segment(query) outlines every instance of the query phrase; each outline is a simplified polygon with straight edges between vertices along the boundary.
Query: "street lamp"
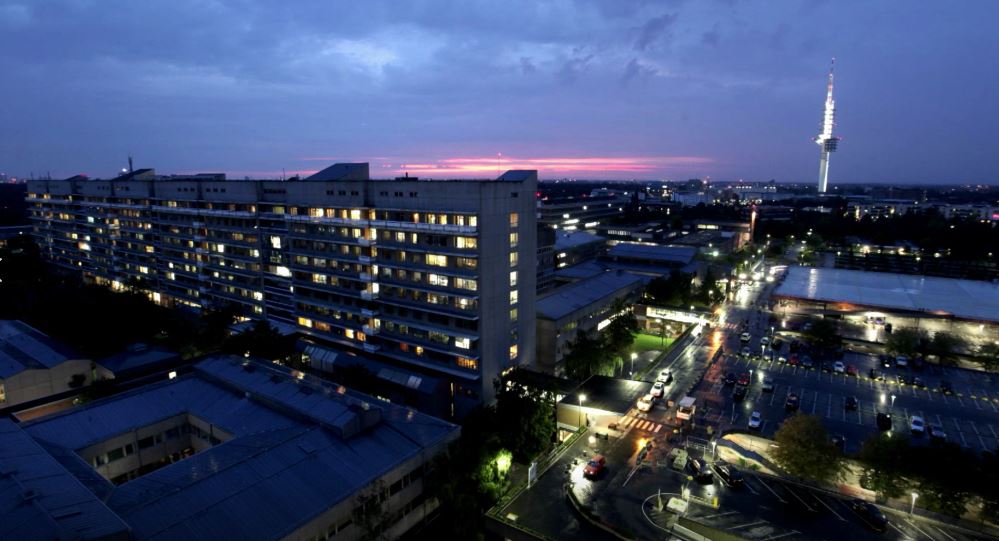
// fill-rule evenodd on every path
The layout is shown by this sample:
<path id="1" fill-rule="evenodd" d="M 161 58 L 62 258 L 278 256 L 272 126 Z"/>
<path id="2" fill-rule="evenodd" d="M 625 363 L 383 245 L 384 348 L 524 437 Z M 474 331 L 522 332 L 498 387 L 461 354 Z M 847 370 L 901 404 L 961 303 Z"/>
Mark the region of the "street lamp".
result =
<path id="1" fill-rule="evenodd" d="M 912 492 L 911 495 L 912 499 L 911 501 L 910 512 L 910 516 L 913 515 L 914 511 L 914 506 L 917 499 L 919 495 L 915 492 Z"/>
<path id="2" fill-rule="evenodd" d="M 881 393 L 880 397 L 880 401 L 883 405 L 884 404 L 886 400 L 886 396 L 885 393 Z"/>
<path id="3" fill-rule="evenodd" d="M 578 394 L 579 402 L 579 407 L 577 419 L 577 424 L 579 429 L 583 428 L 582 427 L 581 414 L 582 416 L 582 404 L 586 399 L 586 394 Z"/>
<path id="4" fill-rule="evenodd" d="M 632 352 L 630 356 L 631 362 L 631 373 L 633 376 L 634 370 L 634 362 L 638 355 L 634 352 Z"/>
<path id="5" fill-rule="evenodd" d="M 893 393 L 890 398 L 891 398 L 891 407 L 893 410 L 894 404 L 894 402 L 896 398 L 896 397 Z"/>
<path id="6" fill-rule="evenodd" d="M 713 460 L 716 459 L 716 448 L 717 442 L 713 440 L 711 443 L 712 447 L 712 458 Z"/>

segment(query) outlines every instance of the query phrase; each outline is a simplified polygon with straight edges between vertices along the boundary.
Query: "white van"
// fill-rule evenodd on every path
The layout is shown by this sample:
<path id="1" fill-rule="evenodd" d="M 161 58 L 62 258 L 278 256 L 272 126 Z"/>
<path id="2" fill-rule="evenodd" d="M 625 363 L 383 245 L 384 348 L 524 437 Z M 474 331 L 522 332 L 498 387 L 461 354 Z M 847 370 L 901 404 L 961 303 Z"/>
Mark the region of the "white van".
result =
<path id="1" fill-rule="evenodd" d="M 679 402 L 676 417 L 680 420 L 689 420 L 693 417 L 696 410 L 695 401 L 695 397 L 685 396 Z"/>

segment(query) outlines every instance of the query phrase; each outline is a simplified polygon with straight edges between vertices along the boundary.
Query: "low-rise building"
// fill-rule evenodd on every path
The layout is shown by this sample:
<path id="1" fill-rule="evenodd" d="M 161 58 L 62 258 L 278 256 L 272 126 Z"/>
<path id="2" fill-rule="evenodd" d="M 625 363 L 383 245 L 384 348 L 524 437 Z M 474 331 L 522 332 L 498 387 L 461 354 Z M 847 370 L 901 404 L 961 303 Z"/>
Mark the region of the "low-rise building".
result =
<path id="1" fill-rule="evenodd" d="M 556 237 L 554 247 L 556 268 L 563 268 L 596 258 L 601 252 L 605 244 L 605 238 L 583 231 L 569 232 L 559 231 Z"/>
<path id="2" fill-rule="evenodd" d="M 0 320 L 0 408 L 13 406 L 45 398 L 86 385 L 98 377 L 96 365 L 68 347 L 23 322 L 15 320 Z"/>
<path id="3" fill-rule="evenodd" d="M 596 332 L 609 324 L 615 302 L 619 299 L 629 300 L 635 297 L 649 278 L 621 271 L 608 271 L 599 275 L 560 287 L 551 293 L 538 299 L 536 318 L 537 330 L 536 337 L 538 366 L 540 370 L 560 374 L 564 371 L 560 364 L 571 342 L 579 332 Z"/>
<path id="4" fill-rule="evenodd" d="M 11 495 L 0 502 L 0 539 L 330 539 L 360 539 L 373 534 L 395 539 L 430 517 L 438 505 L 428 490 L 427 478 L 433 471 L 435 458 L 460 435 L 458 426 L 270 363 L 223 355 L 205 358 L 188 374 L 19 425 L 0 420 L 0 493 Z"/>

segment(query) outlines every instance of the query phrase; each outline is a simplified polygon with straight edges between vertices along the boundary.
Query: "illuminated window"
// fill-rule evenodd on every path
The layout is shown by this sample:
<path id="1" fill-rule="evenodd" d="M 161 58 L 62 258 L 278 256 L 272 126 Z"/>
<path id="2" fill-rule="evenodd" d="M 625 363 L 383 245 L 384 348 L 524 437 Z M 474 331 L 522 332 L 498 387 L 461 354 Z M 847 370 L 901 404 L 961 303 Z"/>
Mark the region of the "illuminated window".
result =
<path id="1" fill-rule="evenodd" d="M 328 280 L 328 279 L 327 275 L 323 274 L 313 274 L 312 276 L 312 280 L 314 283 L 321 284 L 327 284 Z"/>
<path id="2" fill-rule="evenodd" d="M 509 356 L 510 360 L 516 360 L 518 356 L 518 345 L 515 344 L 510 346 L 509 351 Z"/>
<path id="3" fill-rule="evenodd" d="M 517 287 L 518 275 L 517 271 L 510 271 L 510 286 L 513 287 Z"/>
<path id="4" fill-rule="evenodd" d="M 463 349 L 470 349 L 470 339 L 466 338 L 456 338 L 454 343 L 455 347 Z"/>
<path id="5" fill-rule="evenodd" d="M 423 356 L 424 352 L 424 348 L 420 346 L 416 346 L 415 348 L 415 352 L 417 356 Z"/>
<path id="6" fill-rule="evenodd" d="M 447 256 L 434 254 L 426 254 L 426 264 L 428 265 L 446 267 L 447 265 Z"/>
<path id="7" fill-rule="evenodd" d="M 318 218 L 324 216 L 324 209 L 320 208 L 309 208 L 309 216 Z"/>
<path id="8" fill-rule="evenodd" d="M 358 220 L 362 219 L 362 214 L 361 210 L 357 209 L 352 209 L 350 212 L 350 219 L 354 220 Z"/>
<path id="9" fill-rule="evenodd" d="M 282 246 L 282 244 L 281 237 L 277 236 L 271 236 L 270 238 L 270 242 L 272 249 L 280 250 Z"/>
<path id="10" fill-rule="evenodd" d="M 519 237 L 518 233 L 514 232 L 509 234 L 510 246 L 511 248 L 515 247 L 518 245 Z"/>
<path id="11" fill-rule="evenodd" d="M 515 289 L 510 291 L 510 304 L 513 305 L 517 304 L 519 295 L 518 294 L 518 290 Z"/>
<path id="12" fill-rule="evenodd" d="M 456 237 L 456 247 L 460 249 L 475 249 L 477 246 L 477 239 L 473 237 Z"/>
<path id="13" fill-rule="evenodd" d="M 406 242 L 406 233 L 402 232 L 396 232 L 395 234 L 395 238 L 396 242 L 398 242 L 402 243 Z"/>
<path id="14" fill-rule="evenodd" d="M 355 337 L 355 331 L 351 329 L 345 329 L 344 333 L 346 337 L 350 339 L 354 339 Z"/>
<path id="15" fill-rule="evenodd" d="M 511 252 L 509 256 L 510 266 L 513 267 L 517 266 L 518 262 L 518 253 L 516 252 Z"/>
<path id="16" fill-rule="evenodd" d="M 298 317 L 298 324 L 300 325 L 308 328 L 312 328 L 313 324 L 312 320 L 302 317 Z"/>
<path id="17" fill-rule="evenodd" d="M 473 269 L 477 269 L 477 260 L 474 258 L 456 257 L 456 266 L 460 268 Z"/>
<path id="18" fill-rule="evenodd" d="M 472 279 L 459 278 L 455 278 L 454 285 L 455 287 L 472 291 L 477 291 L 477 284 L 476 280 Z"/>
<path id="19" fill-rule="evenodd" d="M 284 266 L 278 266 L 275 270 L 275 274 L 282 277 L 291 277 L 291 272 L 289 268 Z"/>
<path id="20" fill-rule="evenodd" d="M 518 317 L 518 309 L 513 307 L 510 311 L 510 317 L 511 323 L 513 323 L 517 321 Z"/>
<path id="21" fill-rule="evenodd" d="M 477 363 L 475 360 L 463 357 L 457 357 L 457 366 L 461 368 L 471 369 L 473 370 L 477 370 Z"/>
<path id="22" fill-rule="evenodd" d="M 519 223 L 519 214 L 515 212 L 509 214 L 510 228 L 514 228 L 518 227 Z"/>
<path id="23" fill-rule="evenodd" d="M 472 227 L 477 227 L 477 216 L 473 215 L 468 217 L 468 225 Z"/>
<path id="24" fill-rule="evenodd" d="M 430 273 L 432 274 L 428 274 L 428 281 L 430 285 L 445 287 L 449 285 L 449 278 L 446 276 L 434 274 Z"/>

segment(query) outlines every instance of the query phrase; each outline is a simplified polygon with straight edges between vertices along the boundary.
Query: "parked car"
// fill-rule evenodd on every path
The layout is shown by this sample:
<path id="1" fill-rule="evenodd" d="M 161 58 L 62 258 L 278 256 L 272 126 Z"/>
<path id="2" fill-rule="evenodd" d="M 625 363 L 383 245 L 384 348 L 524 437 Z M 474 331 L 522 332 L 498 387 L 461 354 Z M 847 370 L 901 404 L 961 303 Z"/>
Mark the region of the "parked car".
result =
<path id="1" fill-rule="evenodd" d="M 762 424 L 762 420 L 761 415 L 759 411 L 753 411 L 749 419 L 748 423 L 748 427 L 755 430 L 760 429 Z"/>
<path id="2" fill-rule="evenodd" d="M 916 387 L 925 389 L 927 386 L 923 379 L 919 377 L 914 377 L 916 378 L 913 378 L 912 384 Z"/>
<path id="3" fill-rule="evenodd" d="M 899 385 L 904 386 L 910 383 L 910 378 L 903 374 L 898 374 L 896 377 Z"/>
<path id="4" fill-rule="evenodd" d="M 868 375 L 870 379 L 877 380 L 879 379 L 879 374 L 874 368 L 870 368 L 869 371 Z"/>
<path id="5" fill-rule="evenodd" d="M 725 375 L 724 380 L 724 384 L 727 385 L 733 385 L 737 382 L 737 377 L 735 373 L 730 372 Z"/>
<path id="6" fill-rule="evenodd" d="M 751 351 L 749 347 L 743 347 L 741 351 L 742 356 L 748 357 L 751 356 Z"/>
<path id="7" fill-rule="evenodd" d="M 931 441 L 942 443 L 947 441 L 947 437 L 946 433 L 941 426 L 933 424 L 929 426 L 929 433 Z"/>
<path id="8" fill-rule="evenodd" d="M 664 394 L 664 384 L 661 382 L 654 383 L 651 391 L 651 395 L 655 398 L 662 398 Z"/>
<path id="9" fill-rule="evenodd" d="M 761 346 L 767 345 L 769 344 L 769 340 L 768 337 L 764 336 L 765 337 L 761 337 L 760 342 Z"/>
<path id="10" fill-rule="evenodd" d="M 773 341 L 771 345 L 772 349 L 776 350 L 777 351 L 781 350 L 783 346 L 783 340 L 778 337 L 773 340 Z"/>
<path id="11" fill-rule="evenodd" d="M 605 470 L 606 460 L 604 456 L 600 455 L 594 455 L 586 465 L 584 468 L 583 473 L 585 477 L 596 477 Z"/>
<path id="12" fill-rule="evenodd" d="M 908 366 L 908 357 L 904 356 L 898 356 L 895 358 L 895 362 L 896 366 L 900 368 L 904 368 Z"/>
<path id="13" fill-rule="evenodd" d="M 833 368 L 834 372 L 838 373 L 842 373 L 841 374 L 845 372 L 845 367 L 844 363 L 840 361 L 837 361 L 833 363 Z"/>
<path id="14" fill-rule="evenodd" d="M 775 388 L 775 382 L 771 379 L 767 378 L 763 380 L 762 389 L 763 392 L 774 392 Z"/>
<path id="15" fill-rule="evenodd" d="M 892 428 L 892 422 L 891 415 L 886 412 L 878 412 L 876 416 L 876 424 L 879 430 L 884 431 L 890 431 Z"/>
<path id="16" fill-rule="evenodd" d="M 941 380 L 939 386 L 939 390 L 943 393 L 949 395 L 954 393 L 953 388 L 951 384 L 948 380 Z"/>
<path id="17" fill-rule="evenodd" d="M 887 355 L 880 355 L 879 358 L 883 367 L 888 368 L 892 367 L 893 362 L 891 357 Z"/>
<path id="18" fill-rule="evenodd" d="M 653 409 L 654 397 L 650 394 L 651 395 L 646 395 L 640 398 L 639 399 L 636 406 L 639 411 L 644 412 L 648 412 Z"/>
<path id="19" fill-rule="evenodd" d="M 911 433 L 915 436 L 922 436 L 925 432 L 925 424 L 924 420 L 921 416 L 913 415 L 910 420 L 910 429 Z"/>
<path id="20" fill-rule="evenodd" d="M 850 504 L 851 508 L 866 525 L 874 531 L 883 533 L 887 530 L 888 524 L 888 520 L 882 511 L 876 506 L 868 502 L 858 499 L 853 499 Z"/>
<path id="21" fill-rule="evenodd" d="M 669 369 L 662 369 L 657 377 L 657 381 L 662 383 L 667 384 L 671 383 L 673 379 L 673 375 Z"/>
<path id="22" fill-rule="evenodd" d="M 788 359 L 787 364 L 791 366 L 796 366 L 800 364 L 800 361 L 797 355 L 791 355 Z"/>
<path id="23" fill-rule="evenodd" d="M 742 473 L 733 466 L 725 462 L 719 461 L 712 464 L 712 469 L 724 483 L 733 488 L 744 486 L 744 479 Z"/>
<path id="24" fill-rule="evenodd" d="M 713 473 L 704 460 L 697 458 L 691 458 L 688 462 L 688 466 L 696 479 L 701 482 L 710 482 L 713 478 Z"/>
<path id="25" fill-rule="evenodd" d="M 734 401 L 741 401 L 746 397 L 747 393 L 747 387 L 742 385 L 737 385 L 734 390 L 732 397 Z"/>
<path id="26" fill-rule="evenodd" d="M 743 373 L 739 375 L 738 383 L 739 385 L 746 386 L 750 385 L 751 381 L 751 377 L 749 373 L 747 372 L 748 373 Z"/>
<path id="27" fill-rule="evenodd" d="M 921 357 L 914 357 L 911 362 L 913 370 L 922 370 L 925 366 L 925 360 Z"/>
<path id="28" fill-rule="evenodd" d="M 740 337 L 740 340 L 745 343 L 751 341 L 751 334 L 747 332 L 743 332 Z"/>
<path id="29" fill-rule="evenodd" d="M 847 375 L 853 376 L 857 377 L 859 372 L 857 367 L 851 364 L 846 366 L 846 371 Z"/>
<path id="30" fill-rule="evenodd" d="M 858 399 L 854 396 L 848 396 L 845 398 L 844 405 L 845 409 L 850 411 L 857 410 L 859 404 Z"/>
<path id="31" fill-rule="evenodd" d="M 809 356 L 803 356 L 801 360 L 801 366 L 805 368 L 812 368 L 814 365 L 813 359 Z"/>
<path id="32" fill-rule="evenodd" d="M 779 356 L 777 359 L 777 362 L 780 363 L 786 363 L 788 362 L 787 358 L 783 356 Z"/>
<path id="33" fill-rule="evenodd" d="M 790 393 L 787 397 L 785 404 L 785 408 L 787 412 L 794 412 L 799 409 L 800 401 L 798 395 L 794 393 Z"/>

